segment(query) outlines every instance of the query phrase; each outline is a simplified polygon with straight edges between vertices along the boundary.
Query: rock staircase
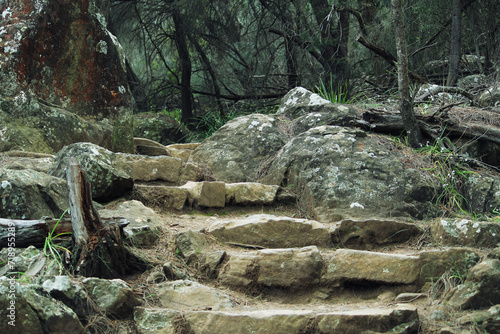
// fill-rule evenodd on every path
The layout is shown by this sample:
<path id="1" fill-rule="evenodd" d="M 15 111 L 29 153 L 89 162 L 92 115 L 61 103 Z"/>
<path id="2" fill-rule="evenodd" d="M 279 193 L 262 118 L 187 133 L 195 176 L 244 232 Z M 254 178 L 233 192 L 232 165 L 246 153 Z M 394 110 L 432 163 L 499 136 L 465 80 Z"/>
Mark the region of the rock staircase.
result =
<path id="1" fill-rule="evenodd" d="M 129 205 L 150 207 L 169 217 L 170 226 L 181 226 L 176 233 L 164 226 L 157 228 L 175 235 L 166 251 L 176 256 L 155 269 L 148 277 L 148 293 L 155 296 L 154 302 L 134 308 L 134 321 L 138 333 L 391 333 L 419 333 L 457 323 L 449 314 L 439 318 L 434 315 L 443 313 L 433 302 L 435 283 L 452 268 L 465 267 L 478 261 L 481 251 L 463 247 L 431 247 L 427 225 L 384 219 L 346 220 L 324 224 L 314 220 L 287 217 L 279 212 L 290 213 L 290 196 L 279 187 L 253 183 L 228 183 L 212 181 L 188 181 L 180 186 L 137 178 Z M 189 153 L 195 146 L 162 147 L 142 141 L 138 145 L 138 152 L 154 155 L 176 155 L 186 169 Z M 140 227 L 140 222 L 128 227 L 129 241 L 142 248 L 159 247 L 158 230 Z M 126 217 L 134 210 L 122 211 L 118 210 L 101 211 Z M 144 163 L 138 175 L 146 175 Z M 231 207 L 230 216 L 225 215 Z"/>

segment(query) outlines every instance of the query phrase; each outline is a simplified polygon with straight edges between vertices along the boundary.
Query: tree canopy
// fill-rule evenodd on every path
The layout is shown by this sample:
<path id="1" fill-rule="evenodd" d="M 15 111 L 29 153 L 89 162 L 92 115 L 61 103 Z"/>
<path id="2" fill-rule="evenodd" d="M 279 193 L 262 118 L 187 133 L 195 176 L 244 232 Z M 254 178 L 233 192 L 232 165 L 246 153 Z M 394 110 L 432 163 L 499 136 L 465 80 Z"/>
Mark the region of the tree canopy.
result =
<path id="1" fill-rule="evenodd" d="M 217 1 L 199 0 L 114 0 L 111 10 L 110 30 L 117 35 L 124 48 L 128 61 L 129 82 L 139 111 L 180 108 L 185 122 L 197 114 L 212 110 L 224 114 L 228 105 L 245 101 L 261 106 L 284 95 L 289 89 L 299 85 L 312 89 L 321 83 L 350 95 L 368 88 L 383 91 L 390 87 L 397 87 L 396 72 L 396 48 L 390 0 L 249 0 Z M 455 61 L 458 51 L 460 56 L 459 73 L 476 72 L 491 74 L 498 63 L 500 15 L 500 4 L 495 0 L 467 0 L 457 1 L 407 0 L 403 4 L 410 77 L 414 80 L 445 84 L 452 47 Z M 461 14 L 461 42 L 459 51 L 451 41 L 453 25 L 456 35 L 457 3 Z"/>

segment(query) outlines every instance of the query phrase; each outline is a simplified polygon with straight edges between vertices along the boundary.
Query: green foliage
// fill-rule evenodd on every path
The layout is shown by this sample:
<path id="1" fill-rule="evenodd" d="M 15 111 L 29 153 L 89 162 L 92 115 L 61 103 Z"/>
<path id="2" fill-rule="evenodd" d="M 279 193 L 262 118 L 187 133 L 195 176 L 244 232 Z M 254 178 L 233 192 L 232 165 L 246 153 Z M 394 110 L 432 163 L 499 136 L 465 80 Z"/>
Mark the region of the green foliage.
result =
<path id="1" fill-rule="evenodd" d="M 64 247 L 54 243 L 55 239 L 63 235 L 72 234 L 69 232 L 62 233 L 54 235 L 56 229 L 63 217 L 68 211 L 70 209 L 66 209 L 61 216 L 48 236 L 46 237 L 44 246 L 43 251 L 46 257 L 53 258 L 48 268 L 55 262 L 58 266 L 60 276 L 61 275 L 64 267 L 63 262 L 63 254 L 60 252 L 66 252 L 71 253 L 71 251 Z"/>
<path id="2" fill-rule="evenodd" d="M 434 160 L 433 167 L 421 169 L 429 172 L 436 179 L 442 184 L 442 190 L 436 197 L 436 205 L 440 206 L 444 209 L 449 212 L 459 211 L 468 215 L 472 214 L 466 210 L 468 205 L 467 201 L 461 192 L 463 181 L 467 179 L 469 175 L 475 173 L 469 169 L 467 165 L 461 161 L 453 148 L 448 148 L 453 146 L 451 142 L 448 138 L 444 137 L 436 141 L 434 145 L 427 146 L 416 151 L 429 157 Z"/>
<path id="3" fill-rule="evenodd" d="M 169 111 L 165 110 L 160 111 L 160 114 L 164 114 L 164 115 L 168 116 L 173 119 L 179 123 L 182 123 L 182 111 L 179 109 L 174 109 Z"/>
<path id="4" fill-rule="evenodd" d="M 345 104 L 354 103 L 358 99 L 361 94 L 359 94 L 353 97 L 349 97 L 349 88 L 347 82 L 342 85 L 339 83 L 335 88 L 332 80 L 330 80 L 326 83 L 321 79 L 318 87 L 317 85 L 313 91 L 319 95 L 323 98 L 330 101 L 330 102 L 335 103 Z"/>
<path id="5" fill-rule="evenodd" d="M 453 267 L 450 269 L 450 273 L 449 277 L 454 280 L 454 284 L 463 284 L 468 277 L 468 273 L 471 268 L 478 263 L 479 259 L 476 255 L 472 254 L 465 255 L 460 259 L 456 260 L 452 259 L 453 263 Z"/>

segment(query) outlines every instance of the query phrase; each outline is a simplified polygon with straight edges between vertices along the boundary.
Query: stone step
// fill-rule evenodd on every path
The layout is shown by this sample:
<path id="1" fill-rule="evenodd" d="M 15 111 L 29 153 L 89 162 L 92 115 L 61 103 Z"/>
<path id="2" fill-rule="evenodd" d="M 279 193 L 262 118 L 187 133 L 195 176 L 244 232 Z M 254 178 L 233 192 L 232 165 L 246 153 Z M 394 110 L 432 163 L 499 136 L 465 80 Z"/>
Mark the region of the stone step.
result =
<path id="1" fill-rule="evenodd" d="M 210 252 L 198 254 L 196 262 L 191 256 L 190 261 L 196 264 L 198 268 L 211 268 L 210 276 L 218 278 L 223 285 L 238 290 L 257 291 L 263 288 L 292 289 L 305 289 L 318 287 L 337 288 L 349 283 L 375 286 L 384 285 L 403 285 L 415 290 L 419 289 L 442 275 L 452 267 L 461 266 L 471 262 L 471 258 L 478 258 L 477 253 L 471 249 L 455 248 L 420 252 L 410 255 L 346 249 L 339 249 L 335 251 L 319 251 L 315 245 L 301 248 L 269 249 L 241 252 Z M 192 256 L 196 251 L 180 250 Z M 178 247 L 188 244 L 185 239 Z"/>
<path id="2" fill-rule="evenodd" d="M 179 333 L 210 334 L 231 333 L 246 334 L 261 333 L 288 334 L 311 333 L 326 334 L 330 333 L 357 334 L 365 332 L 374 333 L 417 333 L 419 325 L 417 309 L 407 305 L 399 305 L 393 308 L 376 308 L 321 312 L 299 309 L 271 309 L 248 311 L 180 311 L 169 309 L 136 307 L 134 311 L 134 318 L 138 332 L 142 334 L 157 333 Z"/>
<path id="3" fill-rule="evenodd" d="M 228 184 L 221 182 L 213 182 L 203 181 L 201 182 L 188 182 L 182 186 L 173 186 L 151 185 L 135 184 L 133 191 L 132 198 L 141 201 L 144 205 L 164 210 L 175 210 L 179 211 L 186 207 L 222 208 L 228 205 L 271 205 L 275 201 L 279 186 L 264 185 L 259 183 L 248 182 Z"/>
<path id="4" fill-rule="evenodd" d="M 260 214 L 247 217 L 215 221 L 206 231 L 221 242 L 236 243 L 259 246 L 261 248 L 279 248 L 300 247 L 314 245 L 319 247 L 330 248 L 334 246 L 339 246 L 346 248 L 369 250 L 385 245 L 406 242 L 415 237 L 420 236 L 424 232 L 416 225 L 387 219 L 343 220 L 330 227 L 314 220 L 294 218 L 264 214 Z"/>

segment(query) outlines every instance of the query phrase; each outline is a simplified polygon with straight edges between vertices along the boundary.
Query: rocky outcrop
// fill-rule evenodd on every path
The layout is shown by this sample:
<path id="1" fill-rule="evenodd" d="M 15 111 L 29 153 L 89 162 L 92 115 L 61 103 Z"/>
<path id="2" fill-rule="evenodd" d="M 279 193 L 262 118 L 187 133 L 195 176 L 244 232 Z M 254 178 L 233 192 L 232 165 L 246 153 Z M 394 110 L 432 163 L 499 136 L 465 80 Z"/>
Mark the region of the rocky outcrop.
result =
<path id="1" fill-rule="evenodd" d="M 132 189 L 133 185 L 133 179 L 130 166 L 128 166 L 112 152 L 104 148 L 94 144 L 88 143 L 76 143 L 64 147 L 56 156 L 54 163 L 47 173 L 66 180 L 66 168 L 70 158 L 75 158 L 81 164 L 82 168 L 87 174 L 87 178 L 91 185 L 93 199 L 97 201 L 108 201 L 121 196 L 125 192 Z"/>
<path id="2" fill-rule="evenodd" d="M 0 32 L 0 77 L 3 84 L 0 88 L 0 152 L 15 149 L 52 153 L 57 152 L 65 145 L 80 141 L 87 141 L 95 143 L 114 151 L 132 152 L 132 109 L 123 53 L 117 40 L 106 28 L 106 19 L 110 1 L 85 0 L 77 2 L 64 2 L 53 0 L 36 1 L 0 2 L 0 24 L 3 28 Z"/>
<path id="3" fill-rule="evenodd" d="M 355 109 L 349 106 L 340 104 L 334 104 L 329 101 L 322 98 L 317 94 L 313 93 L 302 87 L 296 87 L 288 92 L 283 98 L 277 112 L 278 118 L 285 117 L 291 123 L 290 127 L 290 134 L 296 135 L 318 126 L 325 125 L 347 125 L 350 121 L 354 120 L 358 113 Z"/>
<path id="4" fill-rule="evenodd" d="M 0 217 L 4 218 L 19 219 L 40 219 L 43 217 L 59 218 L 65 210 L 69 207 L 67 186 L 65 180 L 30 169 L 15 170 L 0 168 Z"/>
<path id="5" fill-rule="evenodd" d="M 260 114 L 251 114 L 253 115 L 244 116 L 237 118 L 227 123 L 218 130 L 209 138 L 202 143 L 190 156 L 190 161 L 206 164 L 213 173 L 217 181 L 234 182 L 241 182 L 254 181 L 263 163 L 277 151 L 286 143 L 287 139 L 286 135 L 279 129 L 280 120 L 274 117 Z"/>
<path id="6" fill-rule="evenodd" d="M 431 231 L 432 235 L 436 241 L 448 245 L 457 245 L 475 247 L 495 247 L 500 241 L 500 225 L 496 222 L 475 221 L 467 219 L 437 219 L 432 226 Z"/>
<path id="7" fill-rule="evenodd" d="M 162 115 L 161 113 L 148 113 L 138 113 L 134 114 L 134 137 L 140 137 L 152 140 L 163 145 L 167 145 L 181 142 L 187 138 L 189 131 L 181 126 L 177 121 L 166 115 Z"/>
<path id="8" fill-rule="evenodd" d="M 309 215 L 321 221 L 333 221 L 351 217 L 362 217 L 373 216 L 380 217 L 413 215 L 424 217 L 432 206 L 430 199 L 423 197 L 429 187 L 418 170 L 407 168 L 402 163 L 403 156 L 396 151 L 392 150 L 384 138 L 355 129 L 335 126 L 319 126 L 296 136 L 279 151 L 263 179 L 264 183 L 295 188 L 302 205 Z"/>

